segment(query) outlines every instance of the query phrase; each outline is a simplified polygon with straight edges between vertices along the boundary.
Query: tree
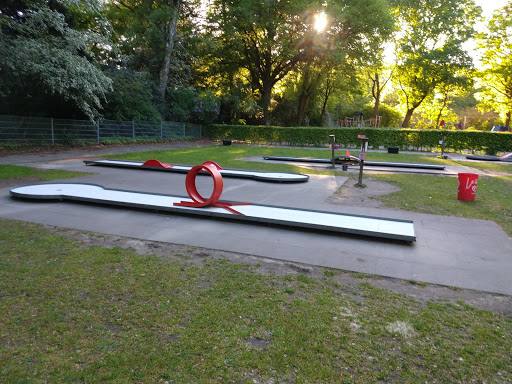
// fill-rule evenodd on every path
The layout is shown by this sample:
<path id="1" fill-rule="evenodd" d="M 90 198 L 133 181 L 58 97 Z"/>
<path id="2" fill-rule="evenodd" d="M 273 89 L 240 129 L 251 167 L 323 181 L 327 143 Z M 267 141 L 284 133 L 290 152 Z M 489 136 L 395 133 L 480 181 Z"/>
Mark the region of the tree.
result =
<path id="1" fill-rule="evenodd" d="M 460 75 L 449 80 L 452 80 L 445 83 L 440 86 L 438 90 L 438 97 L 439 95 L 438 104 L 438 112 L 435 121 L 435 128 L 439 127 L 440 122 L 446 109 L 448 109 L 454 98 L 454 95 L 460 96 L 466 94 L 468 89 L 473 87 L 473 80 L 471 76 L 467 75 L 459 74 Z"/>
<path id="2" fill-rule="evenodd" d="M 378 116 L 382 95 L 383 92 L 388 82 L 392 79 L 394 68 L 392 68 L 387 71 L 383 63 L 383 58 L 381 54 L 379 59 L 376 64 L 370 67 L 366 71 L 367 76 L 371 84 L 371 93 L 374 100 L 374 105 L 372 113 L 372 116 Z"/>
<path id="3" fill-rule="evenodd" d="M 92 29 L 88 31 L 81 30 L 76 17 L 87 12 L 97 14 L 97 20 L 102 19 L 98 13 L 100 6 L 98 2 L 93 0 L 72 2 L 35 0 L 29 1 L 9 2 L 0 6 L 0 96 L 7 113 L 55 115 L 60 111 L 51 110 L 51 104 L 67 104 L 66 113 L 72 108 L 92 119 L 98 116 L 107 92 L 111 89 L 111 80 L 103 74 L 97 64 L 92 48 L 102 49 L 108 42 L 107 36 L 101 36 Z"/>
<path id="4" fill-rule="evenodd" d="M 103 110 L 103 114 L 105 118 L 119 121 L 133 120 L 156 121 L 160 121 L 162 118 L 156 106 L 155 100 L 157 91 L 155 83 L 150 78 L 146 72 L 141 72 L 124 69 L 119 69 L 111 67 L 105 70 L 105 74 L 111 78 L 113 82 L 113 90 L 107 94 L 107 102 Z"/>
<path id="5" fill-rule="evenodd" d="M 270 119 L 269 108 L 273 87 L 293 69 L 305 53 L 305 48 L 310 40 L 306 33 L 307 27 L 303 13 L 307 8 L 306 0 L 258 0 L 254 1 L 232 0 L 215 0 L 209 14 L 209 28 L 221 43 L 219 55 L 226 62 L 233 63 L 240 68 L 247 70 L 248 79 L 263 111 L 265 125 L 269 123 Z"/>
<path id="6" fill-rule="evenodd" d="M 188 65 L 180 55 L 186 56 L 186 52 L 180 49 L 180 36 L 179 29 L 180 23 L 190 22 L 194 15 L 194 10 L 197 0 L 185 2 L 181 0 L 109 0 L 107 14 L 114 27 L 117 34 L 117 42 L 123 55 L 121 66 L 136 70 L 149 72 L 158 84 L 160 109 L 164 111 L 165 98 L 169 84 L 188 86 L 188 79 L 178 79 L 186 72 Z M 185 17 L 179 19 L 184 13 Z"/>
<path id="7" fill-rule="evenodd" d="M 210 28 L 198 34 L 194 46 L 194 55 L 196 59 L 191 66 L 192 72 L 192 83 L 197 88 L 204 90 L 212 90 L 220 99 L 220 113 L 217 121 L 224 123 L 258 123 L 258 118 L 261 113 L 261 109 L 256 102 L 251 84 L 247 80 L 250 76 L 247 70 L 239 67 L 236 60 L 228 60 L 232 55 L 236 55 L 237 51 L 225 56 L 223 49 L 224 43 L 214 34 L 215 30 Z"/>
<path id="8" fill-rule="evenodd" d="M 296 124 L 303 125 L 306 119 L 320 125 L 323 124 L 328 107 L 332 98 L 348 92 L 356 95 L 361 93 L 361 80 L 358 75 L 356 66 L 353 63 L 315 60 L 313 63 L 298 67 L 297 78 L 292 78 L 288 83 L 296 84 L 297 92 L 297 113 Z"/>
<path id="9" fill-rule="evenodd" d="M 320 65 L 315 67 L 314 65 L 309 63 L 305 65 L 305 68 L 301 72 L 300 91 L 298 99 L 297 118 L 297 123 L 299 126 L 303 125 L 307 113 L 307 109 L 313 96 L 315 91 L 319 89 L 320 82 L 324 76 L 322 72 L 322 68 Z"/>
<path id="10" fill-rule="evenodd" d="M 325 55 L 335 54 L 338 61 L 355 62 L 371 49 L 375 41 L 390 31 L 392 22 L 385 1 L 381 0 L 370 1 L 336 0 L 325 1 L 305 0 L 261 0 L 255 1 L 233 0 L 214 0 L 209 19 L 212 35 L 217 36 L 222 43 L 222 49 L 218 56 L 247 71 L 248 79 L 263 111 L 265 125 L 270 121 L 270 103 L 274 86 L 292 71 L 298 69 L 298 64 L 303 64 L 304 75 L 302 83 L 304 91 L 298 111 L 298 119 L 302 121 L 307 100 L 311 95 L 312 84 L 317 83 L 317 74 L 322 71 L 317 62 L 329 61 Z M 329 20 L 329 28 L 324 32 L 315 31 L 313 27 L 313 16 L 321 10 L 325 11 Z"/>
<path id="11" fill-rule="evenodd" d="M 433 95 L 440 87 L 459 82 L 465 77 L 468 70 L 472 68 L 472 61 L 468 54 L 462 47 L 462 43 L 471 38 L 474 33 L 472 26 L 481 12 L 481 8 L 476 6 L 473 0 L 398 0 L 393 2 L 398 29 L 396 36 L 396 76 L 406 107 L 406 112 L 402 127 L 407 127 L 414 112 L 428 96 Z"/>
<path id="12" fill-rule="evenodd" d="M 159 83 L 160 99 L 162 102 L 165 98 L 165 95 L 169 78 L 169 72 L 171 60 L 172 55 L 174 47 L 174 43 L 176 35 L 179 16 L 181 4 L 182 0 L 172 0 L 170 19 L 167 26 L 167 32 L 165 42 L 165 51 L 164 58 L 160 72 L 159 77 Z"/>
<path id="13" fill-rule="evenodd" d="M 322 93 L 322 99 L 320 117 L 320 121 L 323 122 L 327 111 L 327 107 L 329 100 L 331 96 L 335 91 L 336 83 L 336 73 L 333 71 L 329 71 L 326 75 L 325 80 L 323 84 L 321 89 Z"/>
<path id="14" fill-rule="evenodd" d="M 306 112 L 305 108 L 310 104 L 315 105 L 314 98 L 323 98 L 321 117 L 322 120 L 330 93 L 324 93 L 318 92 L 318 87 L 324 84 L 327 91 L 333 83 L 332 74 L 344 77 L 348 75 L 355 76 L 356 71 L 363 67 L 373 65 L 381 60 L 381 46 L 389 37 L 392 30 L 393 20 L 389 13 L 388 3 L 384 1 L 341 2 L 337 1 L 331 1 L 323 4 L 325 8 L 326 21 L 324 30 L 317 31 L 313 38 L 309 54 L 305 56 L 302 74 L 302 90 L 298 110 L 298 123 L 301 124 Z M 370 18 L 365 16 L 369 14 L 373 16 Z"/>
<path id="15" fill-rule="evenodd" d="M 509 127 L 512 115 L 512 2 L 510 2 L 504 7 L 495 11 L 491 19 L 488 24 L 488 31 L 477 35 L 477 39 L 479 50 L 482 54 L 481 59 L 483 68 L 479 73 L 480 80 L 484 87 L 477 95 L 480 100 L 480 108 L 483 110 L 494 110 L 500 113 L 506 125 Z"/>
<path id="16" fill-rule="evenodd" d="M 411 121 L 416 129 L 455 129 L 459 120 L 459 118 L 456 113 L 449 108 L 449 105 L 444 95 L 437 94 L 435 95 L 429 95 L 415 112 L 411 119 Z M 440 126 L 441 120 L 446 121 L 443 127 Z"/>

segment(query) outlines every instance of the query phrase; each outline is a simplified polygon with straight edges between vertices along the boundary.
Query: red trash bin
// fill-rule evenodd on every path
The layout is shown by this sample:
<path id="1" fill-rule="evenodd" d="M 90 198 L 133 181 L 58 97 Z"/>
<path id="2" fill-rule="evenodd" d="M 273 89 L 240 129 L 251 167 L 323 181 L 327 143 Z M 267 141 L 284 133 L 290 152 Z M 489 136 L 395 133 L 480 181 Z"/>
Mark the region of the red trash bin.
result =
<path id="1" fill-rule="evenodd" d="M 469 201 L 474 201 L 476 193 L 477 186 L 478 174 L 470 173 L 458 173 L 458 200 Z"/>

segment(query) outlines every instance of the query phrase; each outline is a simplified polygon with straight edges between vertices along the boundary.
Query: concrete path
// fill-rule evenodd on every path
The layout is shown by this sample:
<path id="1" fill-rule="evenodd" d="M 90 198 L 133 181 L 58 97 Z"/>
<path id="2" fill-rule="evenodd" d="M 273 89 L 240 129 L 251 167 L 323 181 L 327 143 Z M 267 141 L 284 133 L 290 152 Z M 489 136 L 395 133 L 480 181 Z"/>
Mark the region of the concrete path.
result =
<path id="1" fill-rule="evenodd" d="M 8 188 L 0 189 L 0 217 L 101 233 L 231 251 L 277 259 L 411 280 L 512 295 L 512 240 L 495 222 L 489 221 L 430 215 L 384 209 L 348 206 L 330 203 L 328 198 L 346 181 L 346 177 L 311 176 L 309 183 L 283 184 L 264 183 L 251 180 L 225 179 L 222 200 L 230 200 L 383 217 L 414 220 L 417 242 L 410 244 L 368 238 L 289 229 L 200 218 L 65 202 L 33 202 L 11 199 Z M 0 163 L 91 172 L 96 174 L 69 180 L 65 182 L 93 183 L 112 188 L 186 196 L 185 175 L 114 168 L 84 166 L 82 160 L 98 157 L 100 152 L 73 152 L 67 154 L 29 155 L 2 157 Z M 212 187 L 210 177 L 197 177 L 198 192 L 208 197 Z"/>

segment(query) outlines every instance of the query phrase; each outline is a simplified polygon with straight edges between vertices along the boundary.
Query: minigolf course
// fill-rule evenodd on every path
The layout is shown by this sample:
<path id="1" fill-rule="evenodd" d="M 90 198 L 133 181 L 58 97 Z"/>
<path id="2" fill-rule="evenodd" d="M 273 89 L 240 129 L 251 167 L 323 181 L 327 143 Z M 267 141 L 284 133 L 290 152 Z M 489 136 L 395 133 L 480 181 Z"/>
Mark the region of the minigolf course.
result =
<path id="1" fill-rule="evenodd" d="M 144 162 L 140 161 L 103 159 L 101 160 L 85 160 L 84 163 L 91 166 L 100 166 L 126 168 L 145 170 L 169 172 L 187 173 L 194 167 L 189 165 L 181 165 L 165 163 L 159 161 L 155 159 L 151 159 Z M 219 170 L 223 177 L 228 177 L 252 179 L 258 181 L 293 183 L 300 182 L 308 182 L 309 176 L 304 174 L 280 172 L 275 172 L 257 171 L 238 169 L 227 169 L 223 168 L 214 162 L 210 162 Z M 205 175 L 208 173 L 202 172 L 200 173 Z"/>
<path id="2" fill-rule="evenodd" d="M 502 156 L 479 155 L 470 155 L 466 156 L 466 159 L 472 160 L 489 161 L 497 161 L 508 162 L 512 162 L 512 153 L 509 153 Z"/>
<path id="3" fill-rule="evenodd" d="M 445 170 L 445 165 L 426 164 L 414 163 L 392 162 L 368 161 L 364 161 L 365 166 L 387 167 L 404 168 L 426 169 L 439 170 Z M 272 156 L 265 156 L 263 159 L 273 161 L 300 162 L 311 163 L 324 163 L 328 164 L 332 162 L 332 159 L 322 158 L 310 158 L 294 157 Z M 345 164 L 354 156 L 338 156 L 334 158 L 335 164 Z"/>
<path id="4" fill-rule="evenodd" d="M 416 240 L 413 221 L 335 213 L 324 211 L 300 209 L 266 205 L 259 205 L 246 202 L 219 201 L 223 187 L 222 173 L 210 162 L 206 162 L 201 165 L 192 167 L 188 173 L 185 181 L 188 197 L 104 188 L 99 185 L 76 183 L 58 183 L 36 184 L 17 187 L 10 190 L 11 196 L 16 198 L 38 200 L 64 200 L 108 205 L 169 212 L 180 214 L 235 220 L 243 222 L 269 224 L 306 229 L 311 229 L 329 232 L 334 232 L 411 242 Z M 201 195 L 196 188 L 195 179 L 200 172 L 205 172 L 211 175 L 214 186 L 210 197 L 206 198 Z"/>

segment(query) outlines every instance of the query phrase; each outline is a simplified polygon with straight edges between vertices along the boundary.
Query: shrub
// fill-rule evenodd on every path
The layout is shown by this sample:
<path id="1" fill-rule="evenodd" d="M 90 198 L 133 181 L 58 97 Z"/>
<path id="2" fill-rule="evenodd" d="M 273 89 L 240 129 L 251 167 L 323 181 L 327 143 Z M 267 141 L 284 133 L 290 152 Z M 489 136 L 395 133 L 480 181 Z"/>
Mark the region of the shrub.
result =
<path id="1" fill-rule="evenodd" d="M 106 119 L 118 121 L 140 120 L 156 122 L 161 120 L 161 116 L 155 104 L 155 85 L 150 79 L 149 74 L 125 69 L 121 70 L 109 68 L 104 73 L 113 80 L 113 91 L 107 94 L 107 103 L 104 109 L 103 114 Z"/>
<path id="2" fill-rule="evenodd" d="M 219 99 L 210 92 L 206 92 L 196 97 L 195 101 L 195 105 L 190 113 L 189 117 L 189 121 L 194 123 L 205 124 L 209 124 L 216 120 L 219 115 L 220 109 L 220 104 Z"/>
<path id="3" fill-rule="evenodd" d="M 197 100 L 198 96 L 196 89 L 192 87 L 182 87 L 168 90 L 170 102 L 169 108 L 168 119 L 171 121 L 188 121 L 190 116 L 196 105 Z"/>
<path id="4" fill-rule="evenodd" d="M 369 146 L 374 148 L 396 146 L 402 149 L 425 150 L 430 150 L 440 147 L 439 143 L 444 133 L 446 148 L 454 151 L 471 150 L 479 150 L 487 153 L 508 152 L 512 151 L 512 134 L 474 131 L 423 130 L 361 127 L 354 128 L 312 127 L 287 127 L 213 124 L 205 128 L 203 135 L 208 138 L 215 140 L 229 139 L 249 142 L 283 145 L 281 144 L 304 146 L 322 146 L 329 143 L 329 135 L 334 133 L 337 144 L 347 147 L 357 147 L 361 144 L 358 135 L 366 135 L 369 139 Z"/>

